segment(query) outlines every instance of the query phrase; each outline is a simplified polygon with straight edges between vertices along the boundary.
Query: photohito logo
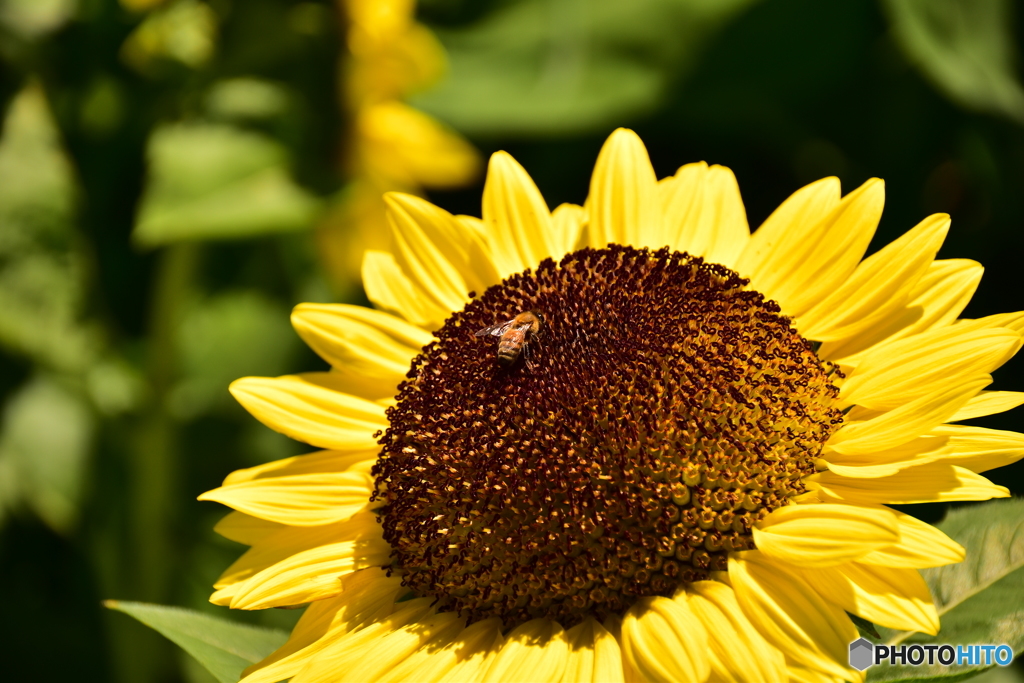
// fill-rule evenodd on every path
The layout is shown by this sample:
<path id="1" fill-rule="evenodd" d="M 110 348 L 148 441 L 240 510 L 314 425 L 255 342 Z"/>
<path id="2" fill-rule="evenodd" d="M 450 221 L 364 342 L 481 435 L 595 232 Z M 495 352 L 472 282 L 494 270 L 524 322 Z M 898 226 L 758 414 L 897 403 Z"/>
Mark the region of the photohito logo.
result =
<path id="1" fill-rule="evenodd" d="M 885 662 L 891 665 L 907 665 L 914 666 L 938 664 L 949 666 L 954 664 L 967 665 L 991 665 L 1008 666 L 1013 658 L 1013 650 L 1007 644 L 966 645 L 932 644 L 888 645 L 874 644 L 863 637 L 851 643 L 849 647 L 849 665 L 860 672 L 872 666 Z"/>

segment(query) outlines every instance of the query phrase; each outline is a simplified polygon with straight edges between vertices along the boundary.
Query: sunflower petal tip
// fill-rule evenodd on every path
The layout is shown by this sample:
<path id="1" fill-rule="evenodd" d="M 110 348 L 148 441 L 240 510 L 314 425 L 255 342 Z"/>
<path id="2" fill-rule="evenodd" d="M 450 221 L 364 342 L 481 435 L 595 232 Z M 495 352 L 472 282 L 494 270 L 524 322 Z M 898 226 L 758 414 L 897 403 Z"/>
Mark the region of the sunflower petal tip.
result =
<path id="1" fill-rule="evenodd" d="M 517 163 L 511 154 L 504 150 L 498 150 L 491 155 L 488 164 L 488 172 L 490 173 L 493 167 L 500 164 Z"/>
<path id="2" fill-rule="evenodd" d="M 646 147 L 640 137 L 632 129 L 618 128 L 609 135 L 602 146 L 599 155 L 599 159 L 606 158 L 617 158 L 623 155 L 627 158 L 637 156 L 642 149 L 643 154 L 647 155 Z"/>
<path id="3" fill-rule="evenodd" d="M 232 396 L 241 401 L 243 396 L 245 396 L 249 394 L 248 387 L 259 378 L 253 377 L 244 377 L 235 380 L 229 384 L 228 389 Z"/>
<path id="4" fill-rule="evenodd" d="M 308 313 L 308 309 L 303 304 L 299 304 L 292 309 L 289 319 L 293 328 L 297 330 L 308 327 L 309 323 L 306 317 Z"/>
<path id="5" fill-rule="evenodd" d="M 952 555 L 958 558 L 953 564 L 961 562 L 966 558 L 966 550 L 963 546 L 959 544 L 953 543 L 949 550 Z"/>
<path id="6" fill-rule="evenodd" d="M 400 211 L 407 207 L 427 202 L 422 198 L 412 194 L 396 191 L 390 191 L 383 194 L 383 199 L 386 205 L 386 210 L 390 212 L 393 211 Z"/>
<path id="7" fill-rule="evenodd" d="M 845 200 L 854 196 L 861 197 L 861 201 L 878 202 L 884 202 L 885 192 L 885 181 L 879 178 L 869 178 L 843 199 Z"/>

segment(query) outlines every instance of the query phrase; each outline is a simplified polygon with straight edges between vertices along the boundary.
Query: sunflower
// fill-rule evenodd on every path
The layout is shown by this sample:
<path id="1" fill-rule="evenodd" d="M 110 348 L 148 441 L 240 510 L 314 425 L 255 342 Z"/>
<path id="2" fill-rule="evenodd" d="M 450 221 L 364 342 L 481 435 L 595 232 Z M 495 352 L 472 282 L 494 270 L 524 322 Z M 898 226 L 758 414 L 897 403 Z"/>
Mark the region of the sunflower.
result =
<path id="1" fill-rule="evenodd" d="M 427 28 L 415 20 L 416 0 L 337 0 L 338 13 L 345 19 L 347 55 L 343 59 L 343 104 L 348 125 L 344 168 L 349 181 L 342 198 L 317 226 L 317 240 L 320 256 L 335 284 L 346 288 L 358 279 L 362 251 L 386 242 L 387 228 L 382 197 L 388 190 L 420 195 L 424 188 L 456 188 L 477 179 L 481 164 L 477 150 L 457 133 L 426 114 L 406 104 L 403 99 L 435 84 L 448 68 L 444 48 Z"/>
<path id="2" fill-rule="evenodd" d="M 1008 491 L 976 474 L 1019 458 L 1022 435 L 955 424 L 1024 403 L 1020 392 L 984 391 L 992 372 L 1021 348 L 1024 313 L 957 319 L 979 283 L 982 266 L 967 260 L 936 260 L 950 218 L 934 215 L 862 261 L 883 209 L 883 183 L 872 179 L 844 197 L 834 177 L 797 190 L 751 235 L 735 178 L 729 169 L 696 162 L 658 181 L 639 136 L 622 128 L 611 135 L 598 157 L 586 206 L 562 205 L 552 212 L 523 168 L 504 152 L 491 157 L 481 219 L 452 215 L 418 197 L 393 193 L 386 198 L 394 248 L 366 253 L 362 277 L 374 308 L 303 303 L 292 314 L 297 333 L 333 367 L 329 372 L 237 380 L 230 389 L 246 409 L 270 428 L 324 450 L 236 472 L 203 497 L 234 508 L 216 530 L 252 548 L 221 576 L 211 601 L 243 610 L 308 605 L 286 645 L 245 672 L 244 683 L 335 681 L 857 681 L 864 676 L 847 666 L 848 644 L 858 637 L 849 613 L 886 627 L 936 634 L 940 621 L 918 569 L 962 561 L 963 549 L 939 531 L 885 505 L 1007 497 Z"/>

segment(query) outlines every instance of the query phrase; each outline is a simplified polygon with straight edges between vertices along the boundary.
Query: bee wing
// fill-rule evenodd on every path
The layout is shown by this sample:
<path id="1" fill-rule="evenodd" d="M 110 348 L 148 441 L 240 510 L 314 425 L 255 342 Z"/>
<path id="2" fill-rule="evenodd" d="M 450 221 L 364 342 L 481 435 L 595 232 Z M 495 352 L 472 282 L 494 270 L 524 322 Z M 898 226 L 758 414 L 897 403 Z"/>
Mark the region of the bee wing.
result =
<path id="1" fill-rule="evenodd" d="M 479 337 L 490 335 L 497 336 L 501 336 L 511 325 L 514 321 L 514 319 L 506 321 L 478 330 L 474 334 L 474 336 Z"/>

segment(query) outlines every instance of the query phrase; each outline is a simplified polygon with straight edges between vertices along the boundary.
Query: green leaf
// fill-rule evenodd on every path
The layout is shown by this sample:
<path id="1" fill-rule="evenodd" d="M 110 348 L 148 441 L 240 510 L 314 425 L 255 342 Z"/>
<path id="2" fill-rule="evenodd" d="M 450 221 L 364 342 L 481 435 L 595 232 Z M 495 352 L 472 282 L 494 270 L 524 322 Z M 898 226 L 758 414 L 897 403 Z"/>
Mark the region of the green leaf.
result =
<path id="1" fill-rule="evenodd" d="M 0 345 L 53 367 L 74 371 L 88 367 L 98 349 L 98 330 L 80 321 L 86 265 L 74 224 L 77 189 L 72 168 L 61 146 L 59 132 L 51 114 L 42 87 L 32 81 L 13 98 L 5 118 L 0 146 Z"/>
<path id="2" fill-rule="evenodd" d="M 188 240 L 239 238 L 310 228 L 323 202 L 292 182 L 287 169 L 288 156 L 285 147 L 265 136 L 224 125 L 202 124 L 178 124 L 161 127 L 152 134 L 148 148 L 149 176 L 132 238 L 139 244 L 150 247 Z"/>
<path id="3" fill-rule="evenodd" d="M 77 0 L 4 0 L 0 5 L 0 24 L 25 39 L 35 39 L 55 30 L 68 21 L 77 10 Z"/>
<path id="4" fill-rule="evenodd" d="M 250 626 L 213 617 L 188 609 L 143 603 L 108 600 L 103 603 L 106 607 L 126 613 L 162 634 L 187 652 L 201 664 L 222 683 L 236 683 L 246 667 L 261 660 L 285 643 L 289 636 L 285 631 Z"/>
<path id="5" fill-rule="evenodd" d="M 214 118 L 226 120 L 266 120 L 281 116 L 291 105 L 291 97 L 285 85 L 261 79 L 249 77 L 240 77 L 220 81 L 212 85 L 205 98 L 206 109 Z"/>
<path id="6" fill-rule="evenodd" d="M 1024 124 L 1024 90 L 1014 72 L 1015 49 L 1011 16 L 1012 3 L 1008 0 L 884 0 L 897 41 L 909 59 L 946 95 L 967 108 L 1003 115 Z"/>
<path id="7" fill-rule="evenodd" d="M 1008 499 L 954 509 L 938 528 L 966 548 L 966 559 L 959 564 L 920 571 L 931 589 L 941 620 L 941 631 L 937 637 L 878 628 L 887 643 L 986 644 L 1006 644 L 1018 653 L 1024 646 L 1024 499 Z M 941 680 L 948 683 L 975 675 L 991 666 L 981 665 L 954 665 L 947 668 L 937 664 L 932 666 L 908 667 L 877 666 L 868 670 L 870 682 L 906 680 Z"/>
<path id="8" fill-rule="evenodd" d="M 886 681 L 905 681 L 915 683 L 956 683 L 974 678 L 980 683 L 1018 683 L 1018 679 L 1011 672 L 1008 677 L 999 676 L 1006 669 L 998 668 L 994 671 L 992 667 L 975 669 L 956 673 L 925 675 L 920 669 L 925 667 L 908 668 L 896 667 L 901 669 L 898 677 L 879 679 Z M 872 673 L 877 667 L 868 670 L 868 681 L 874 681 Z M 882 670 L 892 671 L 890 668 Z M 985 678 L 977 678 L 982 675 Z"/>
<path id="9" fill-rule="evenodd" d="M 503 5 L 475 25 L 463 29 L 436 31 L 449 53 L 450 76 L 437 87 L 412 99 L 413 104 L 470 134 L 559 134 L 600 129 L 656 108 L 666 94 L 673 80 L 690 67 L 714 31 L 755 0 L 527 0 Z"/>
<path id="10" fill-rule="evenodd" d="M 878 632 L 876 627 L 872 622 L 857 615 L 847 612 L 847 615 L 851 620 L 862 636 L 874 638 L 876 640 L 881 638 L 881 636 Z"/>
<path id="11" fill-rule="evenodd" d="M 31 508 L 48 526 L 60 533 L 67 533 L 77 521 L 83 476 L 95 429 L 95 418 L 84 398 L 48 376 L 37 376 L 13 395 L 6 403 L 0 428 L 0 468 L 6 481 L 0 494 L 6 499 L 6 507 L 20 502 Z"/>

